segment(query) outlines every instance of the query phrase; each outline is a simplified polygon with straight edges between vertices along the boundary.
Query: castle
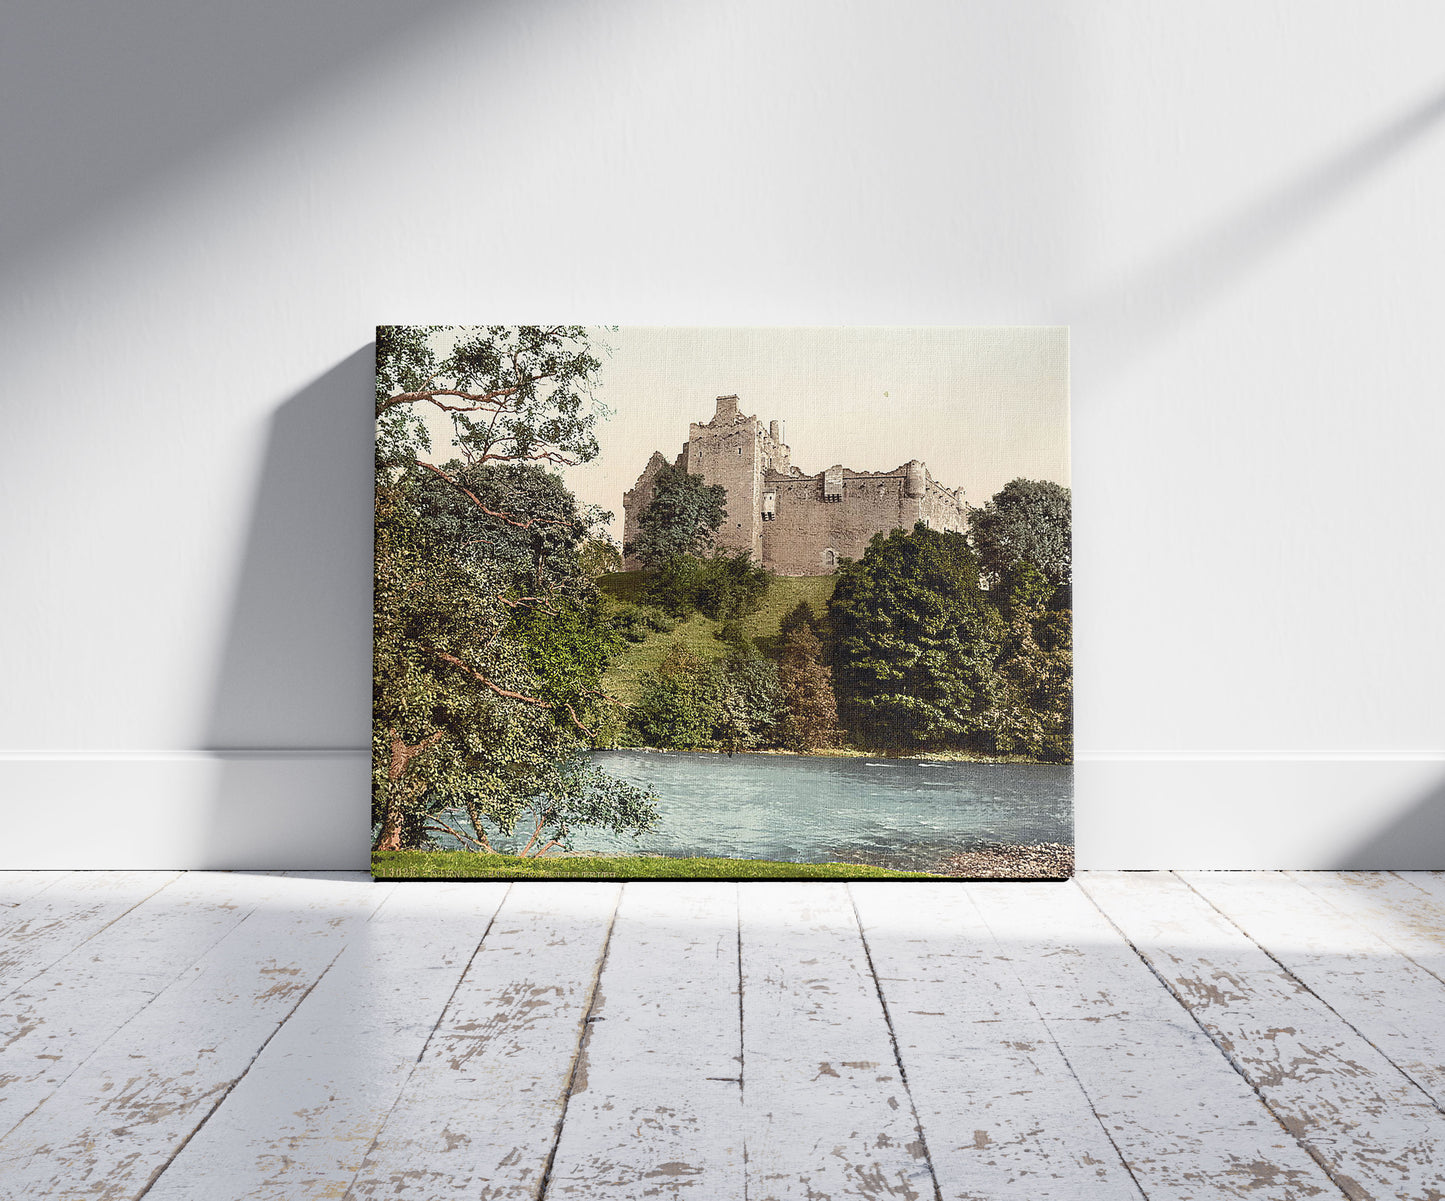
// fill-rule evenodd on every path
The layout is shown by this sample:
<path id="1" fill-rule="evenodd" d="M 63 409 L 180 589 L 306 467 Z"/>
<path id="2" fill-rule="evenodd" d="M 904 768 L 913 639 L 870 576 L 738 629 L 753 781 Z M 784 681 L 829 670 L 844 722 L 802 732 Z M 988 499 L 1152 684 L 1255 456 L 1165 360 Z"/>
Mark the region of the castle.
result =
<path id="1" fill-rule="evenodd" d="M 841 557 L 860 558 L 874 533 L 911 528 L 920 520 L 937 530 L 965 531 L 968 514 L 961 489 L 948 490 L 933 480 L 923 462 L 915 459 L 888 472 L 855 471 L 838 465 L 808 476 L 791 464 L 791 449 L 784 443 L 781 423 L 773 419 L 766 428 L 757 417 L 740 414 L 738 396 L 718 396 L 716 412 L 708 423 L 690 423 L 688 441 L 673 464 L 727 490 L 727 515 L 715 539 L 721 550 L 751 552 L 753 560 L 783 576 L 830 575 Z M 668 461 L 656 450 L 631 490 L 624 497 L 624 547 L 634 546 L 639 533 L 638 518 L 652 500 L 654 478 Z M 631 571 L 642 565 L 629 553 L 624 564 Z"/>

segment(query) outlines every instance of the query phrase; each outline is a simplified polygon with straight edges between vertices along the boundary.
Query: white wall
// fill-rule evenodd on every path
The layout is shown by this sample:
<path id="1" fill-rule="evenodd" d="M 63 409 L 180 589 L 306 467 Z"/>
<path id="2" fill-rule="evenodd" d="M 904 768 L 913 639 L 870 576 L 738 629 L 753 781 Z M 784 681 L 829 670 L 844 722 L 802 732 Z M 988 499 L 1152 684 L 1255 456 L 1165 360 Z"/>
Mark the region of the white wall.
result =
<path id="1" fill-rule="evenodd" d="M 1066 323 L 1073 326 L 1078 639 L 1079 845 L 1082 866 L 1445 866 L 1445 646 L 1437 614 L 1445 591 L 1439 449 L 1445 430 L 1441 212 L 1445 210 L 1445 12 L 1433 0 L 1183 3 L 1136 0 L 518 3 L 135 0 L 122 6 L 12 5 L 0 54 L 5 399 L 0 636 L 0 866 L 361 866 L 365 859 L 369 548 L 369 338 L 375 322 L 569 320 L 620 323 Z"/>

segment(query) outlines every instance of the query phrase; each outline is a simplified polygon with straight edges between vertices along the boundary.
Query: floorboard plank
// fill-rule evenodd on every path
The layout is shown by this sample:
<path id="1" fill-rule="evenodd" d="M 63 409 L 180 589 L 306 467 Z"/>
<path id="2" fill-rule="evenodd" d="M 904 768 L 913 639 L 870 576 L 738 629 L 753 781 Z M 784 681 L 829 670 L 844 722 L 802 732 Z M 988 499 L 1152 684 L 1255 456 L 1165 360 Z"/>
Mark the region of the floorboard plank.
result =
<path id="1" fill-rule="evenodd" d="M 7 1162 L 6 1183 L 15 1196 L 100 1198 L 109 1201 L 137 1197 L 209 1116 L 326 969 L 346 940 L 394 886 L 373 884 L 356 872 L 342 878 L 289 879 L 273 901 L 257 909 L 109 1040 L 0 1143 L 0 1161 Z"/>
<path id="2" fill-rule="evenodd" d="M 0 999 L 66 956 L 142 902 L 179 878 L 179 872 L 96 871 L 67 873 L 66 878 L 23 898 L 10 908 L 0 911 Z"/>
<path id="3" fill-rule="evenodd" d="M 961 886 L 903 883 L 850 883 L 942 1196 L 950 1201 L 1076 1201 L 1141 1198 L 1141 1194 L 1008 961 L 1001 958 L 993 936 Z"/>
<path id="4" fill-rule="evenodd" d="M 1222 1197 L 1289 1199 L 1339 1196 L 1339 1189 L 1285 1129 L 1132 948 L 1075 884 L 999 884 L 970 885 L 969 892 L 1026 989 L 1035 1007 L 1138 1184 L 1150 1201 L 1201 1201 Z"/>
<path id="5" fill-rule="evenodd" d="M 38 870 L 34 871 L 0 871 L 0 909 L 15 907 L 31 896 L 57 883 L 66 877 L 75 873 L 58 870 Z"/>
<path id="6" fill-rule="evenodd" d="M 904 1082 L 876 982 L 871 973 L 849 893 L 843 883 L 747 883 L 739 886 L 743 993 L 743 1095 L 749 1201 L 801 1198 L 931 1198 L 937 1194 L 917 1118 Z"/>
<path id="7" fill-rule="evenodd" d="M 167 1168 L 146 1196 L 148 1201 L 300 1201 L 341 1196 L 355 1177 L 505 894 L 506 883 L 416 882 L 396 888 L 349 944 L 212 1117 Z"/>
<path id="8" fill-rule="evenodd" d="M 1351 1198 L 1437 1197 L 1445 1174 L 1445 1118 L 1427 1096 L 1362 1036 L 1180 878 L 1164 873 L 1142 877 L 1091 873 L 1084 886 L 1190 1010 L 1287 1127 L 1329 1171 L 1341 1189 Z"/>
<path id="9" fill-rule="evenodd" d="M 642 1197 L 743 1198 L 743 1162 L 737 884 L 656 882 L 625 885 L 546 1196 L 626 1200 Z"/>
<path id="10" fill-rule="evenodd" d="M 106 1041 L 263 902 L 274 898 L 280 885 L 277 878 L 233 873 L 187 872 L 22 985 L 0 1003 L 0 1136 L 7 1134 Z"/>
<path id="11" fill-rule="evenodd" d="M 347 1196 L 375 1198 L 536 1198 L 555 1147 L 583 1031 L 621 891 L 615 884 L 524 882 L 513 885 L 450 1002 L 425 1051 L 372 1146 Z"/>
<path id="12" fill-rule="evenodd" d="M 1190 872 L 1179 876 L 1424 1090 L 1438 1107 L 1445 1107 L 1445 984 L 1359 923 L 1332 907 L 1327 901 L 1282 873 Z"/>
<path id="13" fill-rule="evenodd" d="M 1440 873 L 1336 872 L 1286 872 L 1290 878 L 1329 903 L 1334 909 L 1375 933 L 1379 938 L 1435 976 L 1445 982 L 1445 900 L 1438 895 Z"/>

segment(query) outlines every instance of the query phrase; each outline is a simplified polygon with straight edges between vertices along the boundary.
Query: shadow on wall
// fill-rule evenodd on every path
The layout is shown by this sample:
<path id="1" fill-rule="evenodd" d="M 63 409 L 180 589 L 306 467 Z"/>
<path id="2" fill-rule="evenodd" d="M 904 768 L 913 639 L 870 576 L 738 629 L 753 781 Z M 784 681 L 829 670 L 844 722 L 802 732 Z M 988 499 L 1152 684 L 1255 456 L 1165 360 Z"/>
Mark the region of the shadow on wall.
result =
<path id="1" fill-rule="evenodd" d="M 1445 115 L 1445 88 L 1429 94 L 1423 101 L 1197 233 L 1138 270 L 1069 306 L 1073 325 L 1088 334 L 1075 340 L 1076 370 L 1087 364 L 1090 378 L 1099 383 L 1126 367 L 1139 351 L 1168 336 L 1241 281 L 1242 277 L 1279 253 L 1439 126 Z"/>
<path id="2" fill-rule="evenodd" d="M 0 106 L 0 143 L 6 147 L 6 170 L 0 178 L 0 210 L 6 213 L 0 258 L 13 267 L 18 258 L 36 256 L 80 227 L 164 186 L 173 173 L 262 122 L 293 109 L 300 95 L 327 84 L 335 74 L 379 53 L 442 12 L 461 7 L 458 0 L 363 0 L 302 4 L 286 0 L 145 0 L 119 5 L 7 5 L 5 38 L 0 40 L 0 75 L 13 102 Z"/>
<path id="3" fill-rule="evenodd" d="M 1330 867 L 1341 870 L 1445 870 L 1445 776 L 1441 776 L 1416 799 L 1389 825 L 1376 831 L 1341 856 Z"/>
<path id="4" fill-rule="evenodd" d="M 371 407 L 374 349 L 369 345 L 353 353 L 279 407 L 271 424 L 219 661 L 203 745 L 217 757 L 213 810 L 203 835 L 206 867 L 360 868 L 366 865 L 369 825 L 370 629 L 373 425 Z M 297 861 L 277 861 L 277 845 L 297 847 Z"/>

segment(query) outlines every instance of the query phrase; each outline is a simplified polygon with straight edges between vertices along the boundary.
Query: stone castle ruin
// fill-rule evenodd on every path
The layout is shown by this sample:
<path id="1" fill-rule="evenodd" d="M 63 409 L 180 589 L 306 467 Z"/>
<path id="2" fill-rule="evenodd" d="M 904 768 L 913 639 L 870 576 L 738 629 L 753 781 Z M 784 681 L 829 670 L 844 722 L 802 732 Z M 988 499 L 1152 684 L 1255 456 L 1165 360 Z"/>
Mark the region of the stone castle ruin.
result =
<path id="1" fill-rule="evenodd" d="M 830 575 L 840 557 L 860 558 L 874 533 L 911 528 L 920 520 L 938 530 L 965 531 L 968 515 L 962 489 L 948 490 L 932 479 L 924 463 L 916 459 L 886 472 L 857 471 L 837 465 L 811 476 L 792 465 L 779 420 L 765 426 L 757 417 L 740 414 L 737 395 L 718 396 L 716 412 L 710 422 L 690 424 L 688 441 L 673 464 L 725 488 L 727 513 L 715 542 L 724 551 L 748 550 L 755 561 L 783 576 Z M 624 497 L 624 546 L 633 546 L 639 534 L 638 519 L 652 499 L 654 479 L 668 461 L 656 450 L 631 490 Z M 629 553 L 624 564 L 631 571 L 642 565 Z"/>

